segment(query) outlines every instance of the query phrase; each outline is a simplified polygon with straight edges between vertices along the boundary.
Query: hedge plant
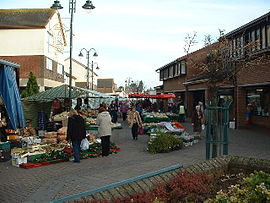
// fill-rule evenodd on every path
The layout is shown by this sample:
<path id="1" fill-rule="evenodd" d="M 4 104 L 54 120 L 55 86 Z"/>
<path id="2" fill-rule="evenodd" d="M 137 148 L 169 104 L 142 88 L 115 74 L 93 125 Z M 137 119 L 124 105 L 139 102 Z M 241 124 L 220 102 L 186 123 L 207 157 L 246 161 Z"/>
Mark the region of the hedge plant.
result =
<path id="1" fill-rule="evenodd" d="M 164 133 L 159 135 L 151 137 L 148 143 L 148 150 L 149 152 L 154 154 L 156 153 L 169 152 L 177 149 L 181 149 L 183 147 L 183 143 L 182 139 L 177 138 L 172 135 L 173 134 Z"/>

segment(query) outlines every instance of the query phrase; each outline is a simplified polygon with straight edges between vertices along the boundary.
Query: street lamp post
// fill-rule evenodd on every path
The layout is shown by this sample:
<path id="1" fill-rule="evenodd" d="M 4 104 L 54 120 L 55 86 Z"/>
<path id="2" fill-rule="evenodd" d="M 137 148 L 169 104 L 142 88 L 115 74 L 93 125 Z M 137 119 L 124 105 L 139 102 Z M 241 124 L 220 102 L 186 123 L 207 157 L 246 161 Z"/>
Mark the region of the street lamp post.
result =
<path id="1" fill-rule="evenodd" d="M 90 89 L 89 80 L 89 72 L 90 66 L 89 68 L 90 63 L 89 65 L 90 61 L 90 54 L 91 50 L 95 51 L 93 55 L 93 57 L 97 57 L 99 55 L 95 52 L 97 51 L 93 48 L 90 48 L 88 51 L 86 48 L 82 48 L 79 54 L 80 57 L 83 57 L 82 51 L 85 51 L 86 52 L 87 66 L 87 88 Z M 92 78 L 91 90 L 93 90 L 93 69 L 94 63 L 92 60 L 91 64 Z M 98 70 L 98 67 L 97 68 Z"/>
<path id="2" fill-rule="evenodd" d="M 69 76 L 70 80 L 69 81 L 69 98 L 71 101 L 71 96 L 72 78 L 72 58 L 73 40 L 73 14 L 75 13 L 76 9 L 76 0 L 69 0 L 69 13 L 71 14 L 70 25 L 70 63 L 69 72 L 70 70 Z M 82 7 L 82 8 L 87 9 L 93 9 L 96 7 L 94 6 L 93 6 L 92 2 L 88 0 L 86 0 L 86 2 Z M 60 3 L 60 1 L 56 0 L 55 0 L 51 8 L 56 9 L 61 9 L 63 8 Z"/>

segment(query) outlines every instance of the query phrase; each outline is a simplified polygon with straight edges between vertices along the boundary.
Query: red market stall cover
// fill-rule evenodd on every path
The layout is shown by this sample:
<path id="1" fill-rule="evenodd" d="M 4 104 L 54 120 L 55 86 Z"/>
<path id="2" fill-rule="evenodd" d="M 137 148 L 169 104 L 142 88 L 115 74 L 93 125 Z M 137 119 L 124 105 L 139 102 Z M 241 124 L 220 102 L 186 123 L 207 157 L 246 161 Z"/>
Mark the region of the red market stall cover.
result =
<path id="1" fill-rule="evenodd" d="M 177 97 L 173 94 L 165 94 L 155 95 L 139 94 L 131 94 L 130 93 L 129 98 L 146 98 L 161 99 L 174 99 Z"/>

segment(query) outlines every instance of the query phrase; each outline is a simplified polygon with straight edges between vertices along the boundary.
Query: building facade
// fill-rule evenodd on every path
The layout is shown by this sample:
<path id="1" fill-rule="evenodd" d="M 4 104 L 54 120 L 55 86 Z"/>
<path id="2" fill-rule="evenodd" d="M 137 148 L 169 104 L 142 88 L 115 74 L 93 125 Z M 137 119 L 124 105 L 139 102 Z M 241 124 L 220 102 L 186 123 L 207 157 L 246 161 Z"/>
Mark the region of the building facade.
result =
<path id="1" fill-rule="evenodd" d="M 97 82 L 97 91 L 103 93 L 111 93 L 109 94 L 113 93 L 113 95 L 116 91 L 116 87 L 117 88 L 113 78 L 108 78 L 106 79 L 98 79 Z"/>
<path id="2" fill-rule="evenodd" d="M 229 99 L 233 101 L 230 110 L 230 120 L 235 120 L 237 127 L 244 127 L 251 124 L 267 127 L 270 127 L 270 63 L 269 59 L 270 51 L 270 13 L 268 13 L 240 27 L 225 35 L 231 45 L 230 54 L 229 58 L 232 62 L 240 58 L 241 59 L 249 58 L 258 59 L 262 58 L 262 61 L 258 62 L 249 68 L 242 68 L 235 76 L 235 81 L 227 84 L 219 84 L 219 88 L 218 97 L 224 100 Z M 190 116 L 195 106 L 199 101 L 206 102 L 209 92 L 207 84 L 208 79 L 202 75 L 198 69 L 191 65 L 195 61 L 199 62 L 207 59 L 210 49 L 217 45 L 218 42 L 191 53 L 187 56 L 180 57 L 174 61 L 167 64 L 156 71 L 159 72 L 160 80 L 164 83 L 156 89 L 160 93 L 173 93 L 181 100 L 185 102 L 188 116 Z M 250 63 L 249 60 L 244 63 Z M 236 70 L 238 65 L 236 63 Z"/>
<path id="3" fill-rule="evenodd" d="M 63 53 L 66 42 L 65 32 L 61 20 L 60 15 L 55 9 L 0 9 L 0 48 L 1 46 L 0 57 L 20 64 L 19 80 L 20 88 L 24 88 L 26 85 L 29 77 L 29 73 L 32 72 L 36 77 L 41 91 L 60 85 L 64 83 L 64 58 Z"/>
<path id="4" fill-rule="evenodd" d="M 90 66 L 88 70 L 88 68 L 87 66 L 80 62 L 74 59 L 72 59 L 72 77 L 73 75 L 72 85 L 84 88 L 88 88 L 87 85 L 87 80 L 89 83 L 89 89 L 91 89 L 92 85 L 92 81 L 93 83 L 93 90 L 97 90 L 97 78 L 98 76 L 96 72 L 92 71 Z M 65 83 L 68 84 L 69 84 L 69 78 L 70 68 L 69 70 L 70 64 L 70 58 L 66 58 L 68 59 L 65 59 L 65 64 L 64 68 L 65 76 Z M 88 78 L 87 79 L 87 74 L 90 77 Z M 93 82 L 92 80 L 93 78 Z"/>

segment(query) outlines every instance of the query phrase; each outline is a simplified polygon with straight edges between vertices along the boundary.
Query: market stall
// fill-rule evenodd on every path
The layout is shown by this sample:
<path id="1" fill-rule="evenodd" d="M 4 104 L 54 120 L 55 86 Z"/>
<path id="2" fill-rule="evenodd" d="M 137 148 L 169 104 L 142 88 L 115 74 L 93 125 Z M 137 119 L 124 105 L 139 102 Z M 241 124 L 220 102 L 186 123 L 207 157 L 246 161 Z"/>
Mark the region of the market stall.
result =
<path id="1" fill-rule="evenodd" d="M 20 145 L 12 147 L 11 153 L 12 155 L 12 165 L 24 168 L 28 168 L 37 167 L 69 160 L 73 155 L 71 145 L 66 141 L 67 133 L 68 111 L 72 102 L 66 98 L 69 93 L 69 89 L 67 85 L 62 85 L 23 99 L 25 113 L 27 120 L 27 125 L 23 130 L 23 137 L 18 137 L 17 141 Z M 97 127 L 95 121 L 98 111 L 93 107 L 94 105 L 99 106 L 99 101 L 104 101 L 105 95 L 104 97 L 96 92 L 77 87 L 72 87 L 71 95 L 71 99 L 77 100 L 76 108 L 81 116 L 85 119 L 85 126 L 87 130 L 87 139 L 85 139 L 81 147 L 81 158 L 90 158 L 100 156 L 101 150 L 101 141 L 97 136 Z M 119 150 L 114 143 L 111 143 L 111 153 L 115 153 Z M 122 125 L 114 124 L 113 129 L 121 128 Z M 111 98 L 106 96 L 106 99 Z"/>
<path id="2" fill-rule="evenodd" d="M 24 116 L 18 87 L 18 83 L 17 70 L 19 67 L 19 65 L 6 60 L 0 59 L 0 142 L 0 161 L 6 161 L 10 159 L 10 143 L 6 140 L 15 140 L 20 137 L 20 133 L 19 129 L 25 126 L 25 120 Z"/>

